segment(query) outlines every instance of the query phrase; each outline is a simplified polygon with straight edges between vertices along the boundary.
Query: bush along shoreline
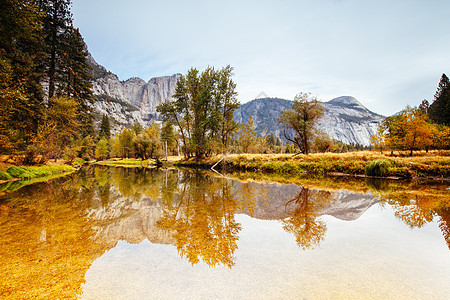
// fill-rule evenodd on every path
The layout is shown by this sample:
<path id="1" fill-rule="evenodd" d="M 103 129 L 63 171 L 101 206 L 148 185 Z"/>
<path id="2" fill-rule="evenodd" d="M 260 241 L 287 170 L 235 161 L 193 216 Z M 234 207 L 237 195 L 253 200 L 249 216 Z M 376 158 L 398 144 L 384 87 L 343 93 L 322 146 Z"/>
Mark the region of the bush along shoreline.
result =
<path id="1" fill-rule="evenodd" d="M 216 170 L 235 171 L 246 171 L 289 174 L 296 175 L 343 176 L 366 177 L 397 179 L 450 179 L 450 156 L 434 155 L 428 155 L 412 157 L 395 157 L 386 156 L 367 151 L 341 154 L 334 154 L 328 153 L 322 154 L 300 155 L 274 155 L 268 154 L 254 155 L 250 154 L 232 155 L 227 156 L 224 160 L 215 167 Z M 223 157 L 221 155 L 200 160 L 182 160 L 174 163 L 175 166 L 194 168 L 210 168 Z"/>

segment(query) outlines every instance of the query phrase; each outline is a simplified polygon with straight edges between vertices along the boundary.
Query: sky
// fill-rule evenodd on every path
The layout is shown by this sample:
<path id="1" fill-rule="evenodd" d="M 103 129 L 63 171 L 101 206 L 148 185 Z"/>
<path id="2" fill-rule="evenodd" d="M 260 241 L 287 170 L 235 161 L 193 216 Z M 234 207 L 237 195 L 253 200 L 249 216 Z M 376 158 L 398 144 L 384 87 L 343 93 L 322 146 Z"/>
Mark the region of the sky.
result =
<path id="1" fill-rule="evenodd" d="M 269 96 L 293 100 L 296 94 L 307 91 L 323 102 L 341 96 L 353 96 L 372 111 L 386 116 L 394 114 L 409 105 L 418 106 L 423 99 L 432 100 L 442 73 L 450 74 L 450 32 L 449 28 L 450 0 L 299 0 L 295 1 L 237 0 L 216 1 L 184 0 L 73 0 L 72 12 L 75 26 L 79 28 L 91 53 L 98 63 L 117 75 L 121 81 L 137 76 L 147 81 L 151 78 L 179 73 L 184 74 L 192 67 L 203 70 L 208 66 L 220 68 L 230 64 L 234 69 L 233 79 L 237 85 L 238 100 L 243 103 L 253 100 L 262 92 Z"/>

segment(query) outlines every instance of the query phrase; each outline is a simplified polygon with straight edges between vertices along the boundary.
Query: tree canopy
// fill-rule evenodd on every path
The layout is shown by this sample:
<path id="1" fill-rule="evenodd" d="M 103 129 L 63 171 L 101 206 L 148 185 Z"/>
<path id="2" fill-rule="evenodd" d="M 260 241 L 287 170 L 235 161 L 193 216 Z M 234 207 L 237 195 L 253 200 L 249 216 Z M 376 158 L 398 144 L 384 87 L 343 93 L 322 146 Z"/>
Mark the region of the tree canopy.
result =
<path id="1" fill-rule="evenodd" d="M 233 111 L 239 107 L 237 100 L 236 85 L 231 79 L 233 68 L 229 65 L 219 70 L 209 66 L 205 71 L 201 72 L 192 67 L 185 76 L 181 76 L 177 83 L 176 91 L 173 96 L 174 100 L 170 102 L 166 102 L 160 105 L 157 109 L 161 114 L 165 121 L 170 121 L 177 126 L 180 132 L 185 156 L 188 157 L 194 156 L 200 158 L 214 151 L 219 152 L 227 148 L 231 137 L 237 126 L 236 122 L 233 119 Z"/>
<path id="2" fill-rule="evenodd" d="M 317 122 L 324 113 L 324 109 L 321 103 L 316 98 L 307 93 L 299 93 L 295 98 L 292 107 L 283 111 L 278 121 L 283 124 L 287 129 L 293 130 L 293 134 L 291 135 L 285 133 L 285 137 L 299 148 L 302 153 L 307 154 L 309 153 L 310 145 L 315 133 L 315 127 Z"/>
<path id="3" fill-rule="evenodd" d="M 379 126 L 377 133 L 372 139 L 372 144 L 376 147 L 382 149 L 384 145 L 392 150 L 409 150 L 411 156 L 414 151 L 423 149 L 427 150 L 431 148 L 442 149 L 447 149 L 450 145 L 449 127 L 443 125 L 430 123 L 427 115 L 423 112 L 423 108 L 410 107 L 408 106 L 403 111 L 396 115 L 385 118 Z"/>
<path id="4" fill-rule="evenodd" d="M 437 90 L 434 97 L 434 100 L 429 107 L 428 112 L 429 117 L 432 122 L 445 125 L 450 127 L 450 82 L 448 77 L 444 74 L 442 74 Z"/>

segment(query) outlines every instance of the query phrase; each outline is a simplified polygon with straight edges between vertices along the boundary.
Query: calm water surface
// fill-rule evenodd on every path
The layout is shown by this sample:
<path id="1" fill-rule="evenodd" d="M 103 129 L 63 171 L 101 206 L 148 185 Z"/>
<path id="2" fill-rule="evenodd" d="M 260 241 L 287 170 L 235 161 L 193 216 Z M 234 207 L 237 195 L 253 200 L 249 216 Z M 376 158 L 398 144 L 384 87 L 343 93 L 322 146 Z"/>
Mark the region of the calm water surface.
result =
<path id="1" fill-rule="evenodd" d="M 223 177 L 209 173 L 187 171 L 90 167 L 67 177 L 19 188 L 15 186 L 0 186 L 0 245 L 0 297 L 13 299 L 36 298 L 127 299 L 176 298 L 285 298 L 328 299 L 332 298 L 397 299 L 447 299 L 450 294 L 450 188 L 448 184 L 404 184 L 383 181 L 299 180 L 295 184 L 248 179 L 248 174 L 236 174 Z"/>

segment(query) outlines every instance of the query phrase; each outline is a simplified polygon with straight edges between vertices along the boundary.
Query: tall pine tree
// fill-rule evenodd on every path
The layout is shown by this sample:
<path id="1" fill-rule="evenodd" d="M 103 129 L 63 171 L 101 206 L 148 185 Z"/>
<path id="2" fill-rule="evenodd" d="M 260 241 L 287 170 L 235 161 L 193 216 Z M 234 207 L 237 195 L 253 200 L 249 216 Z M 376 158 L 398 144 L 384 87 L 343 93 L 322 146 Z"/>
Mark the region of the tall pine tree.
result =
<path id="1" fill-rule="evenodd" d="M 43 75 L 40 66 L 43 53 L 43 41 L 41 37 L 41 23 L 37 7 L 30 0 L 1 0 L 0 5 L 0 151 L 4 153 L 22 153 L 33 140 L 42 116 L 42 89 L 40 83 Z"/>
<path id="2" fill-rule="evenodd" d="M 109 140 L 111 135 L 110 130 L 110 126 L 109 117 L 105 114 L 103 114 L 102 119 L 100 126 L 99 134 L 98 135 L 99 139 L 104 138 L 107 140 Z"/>
<path id="3" fill-rule="evenodd" d="M 77 102 L 77 118 L 82 136 L 93 134 L 91 105 L 92 101 L 91 78 L 87 61 L 87 49 L 79 31 L 72 26 L 72 17 L 70 11 L 70 0 L 0 0 L 0 7 L 0 151 L 4 153 L 14 153 L 19 154 L 33 150 L 29 147 L 36 142 L 36 137 L 39 126 L 45 121 L 46 111 L 52 108 L 53 102 L 52 98 L 56 96 L 68 96 Z"/>
<path id="4" fill-rule="evenodd" d="M 88 54 L 86 45 L 78 29 L 74 28 L 72 24 L 72 15 L 70 11 L 71 0 L 39 0 L 39 6 L 43 15 L 43 35 L 45 40 L 47 56 L 43 64 L 46 70 L 47 75 L 46 80 L 48 87 L 47 96 L 49 100 L 49 107 L 53 105 L 51 99 L 55 96 L 65 96 L 73 98 L 78 104 L 78 120 L 80 124 L 81 136 L 93 135 L 94 131 L 93 125 L 92 106 L 93 99 L 90 66 L 87 61 Z"/>
<path id="5" fill-rule="evenodd" d="M 57 79 L 64 48 L 63 40 L 63 36 L 67 28 L 72 25 L 72 17 L 70 11 L 70 0 L 39 0 L 39 6 L 41 11 L 44 15 L 43 20 L 43 30 L 46 47 L 47 58 L 44 62 L 44 65 L 47 71 L 48 87 L 48 99 L 52 99 L 55 94 L 57 86 Z"/>
<path id="6" fill-rule="evenodd" d="M 78 117 L 81 125 L 80 130 L 83 137 L 93 133 L 93 123 L 92 108 L 93 98 L 92 94 L 91 69 L 87 59 L 88 54 L 87 47 L 78 29 L 68 26 L 62 38 L 62 50 L 61 65 L 59 77 L 59 86 L 57 94 L 70 97 L 76 100 L 78 104 Z"/>
<path id="7" fill-rule="evenodd" d="M 429 107 L 428 111 L 430 120 L 435 123 L 442 124 L 449 126 L 450 124 L 450 82 L 448 77 L 444 74 L 442 74 L 434 99 L 433 103 Z"/>

